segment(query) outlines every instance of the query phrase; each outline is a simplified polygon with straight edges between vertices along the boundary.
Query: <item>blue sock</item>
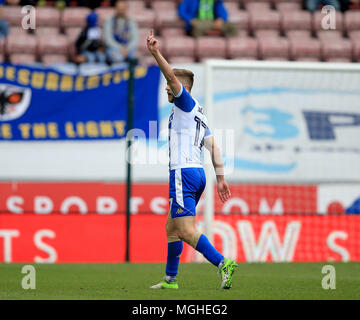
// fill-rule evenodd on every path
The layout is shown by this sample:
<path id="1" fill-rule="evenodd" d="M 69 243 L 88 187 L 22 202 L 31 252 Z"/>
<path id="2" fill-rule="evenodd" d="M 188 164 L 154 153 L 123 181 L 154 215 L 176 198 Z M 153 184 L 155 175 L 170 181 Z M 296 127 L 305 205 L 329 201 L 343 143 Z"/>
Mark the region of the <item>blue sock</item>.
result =
<path id="1" fill-rule="evenodd" d="M 200 252 L 204 255 L 207 260 L 217 267 L 219 266 L 219 265 L 224 259 L 223 255 L 221 255 L 209 241 L 206 236 L 202 234 L 200 237 L 196 247 L 196 250 Z"/>
<path id="2" fill-rule="evenodd" d="M 171 279 L 175 279 L 178 272 L 178 269 L 180 257 L 183 247 L 183 242 L 181 241 L 178 241 L 174 242 L 168 243 L 168 251 L 166 269 L 166 275 L 171 277 Z"/>

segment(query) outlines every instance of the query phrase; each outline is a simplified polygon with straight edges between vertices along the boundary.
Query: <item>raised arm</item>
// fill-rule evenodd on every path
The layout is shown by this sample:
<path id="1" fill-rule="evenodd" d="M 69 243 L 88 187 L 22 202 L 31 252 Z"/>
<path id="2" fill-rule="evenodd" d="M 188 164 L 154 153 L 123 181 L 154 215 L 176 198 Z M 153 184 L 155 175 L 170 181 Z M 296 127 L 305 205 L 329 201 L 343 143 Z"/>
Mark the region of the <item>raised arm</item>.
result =
<path id="1" fill-rule="evenodd" d="M 209 152 L 210 152 L 213 166 L 215 171 L 217 182 L 217 191 L 220 198 L 223 203 L 231 197 L 231 193 L 228 185 L 225 180 L 223 163 L 220 150 L 215 141 L 214 137 L 210 135 L 210 137 L 204 139 L 204 145 Z"/>
<path id="2" fill-rule="evenodd" d="M 173 93 L 176 96 L 180 93 L 182 86 L 178 79 L 176 77 L 172 69 L 166 60 L 162 55 L 159 49 L 159 41 L 154 37 L 154 33 L 153 29 L 152 29 L 147 39 L 147 45 L 148 49 L 150 52 L 154 57 L 157 62 Z"/>

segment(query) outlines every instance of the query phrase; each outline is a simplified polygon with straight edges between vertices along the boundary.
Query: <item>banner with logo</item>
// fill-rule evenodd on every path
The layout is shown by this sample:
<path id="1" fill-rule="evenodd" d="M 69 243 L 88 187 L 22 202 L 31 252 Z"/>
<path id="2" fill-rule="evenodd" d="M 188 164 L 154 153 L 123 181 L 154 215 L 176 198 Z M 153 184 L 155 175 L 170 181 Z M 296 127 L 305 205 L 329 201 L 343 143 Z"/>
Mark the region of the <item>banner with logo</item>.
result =
<path id="1" fill-rule="evenodd" d="M 304 215 L 266 216 L 253 215 L 249 216 L 229 215 L 216 215 L 214 222 L 214 236 L 215 246 L 227 257 L 242 262 L 293 262 L 360 261 L 360 216 L 347 215 L 309 216 Z M 116 263 L 125 261 L 125 237 L 126 223 L 124 214 L 108 215 L 82 215 L 70 214 L 66 216 L 60 214 L 48 215 L 26 215 L 0 214 L 0 262 L 21 263 Z M 166 262 L 166 233 L 165 229 L 166 215 L 158 215 L 154 214 L 144 215 L 139 214 L 132 217 L 130 238 L 131 242 L 130 260 L 135 263 Z M 185 243 L 181 258 L 181 262 L 204 262 L 204 257 Z M 199 219 L 197 226 L 199 230 L 203 230 L 203 223 Z"/>
<path id="2" fill-rule="evenodd" d="M 263 184 L 230 184 L 232 197 L 223 204 L 214 189 L 215 197 L 214 201 L 215 213 L 224 215 L 235 214 L 244 215 L 259 214 L 263 215 L 306 214 L 360 214 L 360 184 L 346 185 L 291 185 L 279 184 L 275 185 Z M 125 213 L 126 193 L 126 187 L 125 183 L 75 182 L 18 182 L 6 183 L 2 182 L 0 186 L 0 213 L 25 214 L 29 212 L 40 215 L 46 215 L 60 213 L 64 215 L 72 213 L 82 215 L 90 214 L 109 215 Z M 135 215 L 141 213 L 163 215 L 167 215 L 169 206 L 168 199 L 168 185 L 164 183 L 133 183 L 131 206 L 131 212 Z M 200 198 L 197 208 L 197 214 L 202 215 L 204 208 L 204 199 Z"/>
<path id="3" fill-rule="evenodd" d="M 112 69 L 106 72 L 86 76 L 79 74 L 66 74 L 52 69 L 36 68 L 6 64 L 0 64 L 0 140 L 6 141 L 81 140 L 104 139 L 117 139 L 124 138 L 126 131 L 128 84 L 129 73 L 127 69 Z M 134 120 L 134 127 L 142 130 L 147 137 L 149 133 L 149 121 L 158 121 L 158 95 L 153 92 L 158 92 L 160 71 L 158 67 L 149 67 L 137 66 L 135 75 Z"/>
<path id="4" fill-rule="evenodd" d="M 226 165 L 229 178 L 235 181 L 268 182 L 308 182 L 360 182 L 360 70 L 326 70 L 326 64 L 307 63 L 307 70 L 289 68 L 300 63 L 279 63 L 281 69 L 274 67 L 268 69 L 264 67 L 270 62 L 256 62 L 258 68 L 246 68 L 252 62 L 244 62 L 243 68 L 216 68 L 213 72 L 213 121 L 211 129 L 221 148 Z M 196 74 L 192 93 L 204 107 L 205 113 L 208 112 L 205 103 L 205 78 L 203 65 L 187 65 Z M 163 96 L 160 101 L 160 111 L 162 138 L 166 139 L 165 130 L 171 106 Z M 324 69 L 314 69 L 319 67 Z"/>

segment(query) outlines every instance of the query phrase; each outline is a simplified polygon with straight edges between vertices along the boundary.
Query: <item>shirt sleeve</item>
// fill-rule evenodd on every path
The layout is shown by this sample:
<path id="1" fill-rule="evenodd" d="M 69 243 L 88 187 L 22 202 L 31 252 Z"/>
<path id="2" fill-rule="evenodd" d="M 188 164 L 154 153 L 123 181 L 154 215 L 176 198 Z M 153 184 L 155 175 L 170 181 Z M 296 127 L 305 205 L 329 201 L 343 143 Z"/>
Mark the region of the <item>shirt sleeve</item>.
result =
<path id="1" fill-rule="evenodd" d="M 174 95 L 175 99 L 174 100 L 174 104 L 182 110 L 182 111 L 187 112 L 191 112 L 193 109 L 196 103 L 195 101 L 187 90 L 185 90 L 183 86 L 182 84 L 180 92 L 176 95 Z"/>
<path id="2" fill-rule="evenodd" d="M 212 133 L 208 126 L 206 126 L 206 131 L 205 132 L 204 139 L 208 138 L 212 136 Z"/>

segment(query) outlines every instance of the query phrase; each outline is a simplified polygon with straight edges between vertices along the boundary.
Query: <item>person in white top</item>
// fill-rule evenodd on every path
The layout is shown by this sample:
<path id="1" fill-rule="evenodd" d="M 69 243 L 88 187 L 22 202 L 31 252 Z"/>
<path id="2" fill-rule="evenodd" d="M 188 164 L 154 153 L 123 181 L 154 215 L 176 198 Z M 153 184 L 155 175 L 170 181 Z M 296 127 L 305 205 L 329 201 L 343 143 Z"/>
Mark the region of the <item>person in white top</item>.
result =
<path id="1" fill-rule="evenodd" d="M 163 281 L 149 288 L 156 289 L 178 289 L 177 276 L 179 263 L 184 241 L 203 254 L 206 259 L 219 268 L 222 279 L 221 288 L 230 289 L 232 285 L 232 276 L 237 266 L 235 261 L 224 258 L 209 241 L 205 235 L 197 231 L 195 227 L 195 208 L 205 187 L 206 182 L 204 170 L 201 163 L 201 153 L 203 145 L 209 150 L 212 156 L 212 162 L 216 173 L 218 194 L 222 202 L 228 201 L 231 195 L 228 185 L 225 180 L 221 154 L 208 127 L 206 117 L 201 106 L 191 95 L 191 91 L 194 80 L 194 75 L 191 71 L 183 69 L 172 69 L 159 50 L 159 42 L 154 36 L 153 29 L 147 39 L 147 45 L 149 50 L 154 57 L 167 81 L 167 87 L 168 101 L 174 104 L 169 120 L 169 201 L 170 207 L 166 227 L 168 247 L 166 270 L 166 275 Z"/>

